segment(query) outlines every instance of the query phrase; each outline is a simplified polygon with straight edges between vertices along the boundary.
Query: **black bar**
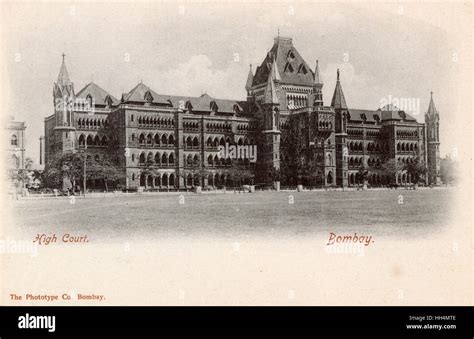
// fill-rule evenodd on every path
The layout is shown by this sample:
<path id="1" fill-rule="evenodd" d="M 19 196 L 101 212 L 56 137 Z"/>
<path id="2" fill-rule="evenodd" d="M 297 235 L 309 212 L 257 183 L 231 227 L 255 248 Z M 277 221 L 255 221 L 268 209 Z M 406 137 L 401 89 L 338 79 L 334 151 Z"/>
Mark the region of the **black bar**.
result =
<path id="1" fill-rule="evenodd" d="M 151 329 L 171 329 L 175 330 L 192 329 L 196 330 L 217 329 L 236 329 L 240 328 L 254 330 L 263 329 L 276 332 L 289 329 L 293 331 L 312 329 L 315 334 L 321 331 L 335 334 L 339 333 L 366 334 L 379 332 L 406 337 L 438 337 L 455 338 L 459 336 L 469 338 L 474 337 L 474 309 L 470 307 L 0 307 L 0 338 L 37 337 L 70 337 L 72 333 L 79 335 L 90 335 L 102 333 L 113 334 L 140 333 L 144 335 Z M 51 333 L 46 329 L 18 329 L 19 317 L 27 315 L 32 316 L 55 316 L 55 331 Z M 441 328 L 407 329 L 407 325 L 446 325 L 457 328 Z"/>

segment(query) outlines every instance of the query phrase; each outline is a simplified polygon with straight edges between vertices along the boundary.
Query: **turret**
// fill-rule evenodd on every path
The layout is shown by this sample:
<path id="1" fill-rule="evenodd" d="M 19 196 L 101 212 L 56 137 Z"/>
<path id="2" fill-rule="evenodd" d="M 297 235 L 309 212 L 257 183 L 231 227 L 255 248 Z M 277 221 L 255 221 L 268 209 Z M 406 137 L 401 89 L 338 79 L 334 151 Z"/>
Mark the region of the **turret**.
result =
<path id="1" fill-rule="evenodd" d="M 316 65 L 314 73 L 314 83 L 313 87 L 314 99 L 313 106 L 323 106 L 323 99 L 322 90 L 323 84 L 322 79 L 320 75 L 319 69 L 318 60 L 316 60 Z"/>
<path id="2" fill-rule="evenodd" d="M 440 175 L 440 149 L 439 126 L 439 113 L 436 108 L 433 98 L 433 92 L 431 92 L 431 96 L 429 106 L 427 111 L 425 115 L 426 133 L 427 151 L 427 156 L 428 178 L 430 184 L 437 185 L 441 184 Z"/>

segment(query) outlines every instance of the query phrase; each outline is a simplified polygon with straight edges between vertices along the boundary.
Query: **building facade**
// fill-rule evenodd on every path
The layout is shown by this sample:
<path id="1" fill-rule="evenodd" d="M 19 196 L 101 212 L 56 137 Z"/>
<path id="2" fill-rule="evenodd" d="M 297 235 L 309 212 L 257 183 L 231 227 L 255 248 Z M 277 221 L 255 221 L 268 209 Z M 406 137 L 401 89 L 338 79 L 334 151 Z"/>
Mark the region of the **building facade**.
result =
<path id="1" fill-rule="evenodd" d="M 25 168 L 25 138 L 26 126 L 24 122 L 15 121 L 12 116 L 7 123 L 6 129 L 7 131 L 6 135 L 8 139 L 6 145 L 7 143 L 7 170 L 17 171 Z"/>
<path id="2" fill-rule="evenodd" d="M 127 189 L 142 187 L 159 189 L 184 188 L 196 186 L 213 187 L 232 186 L 236 184 L 232 169 L 244 173 L 242 183 L 268 184 L 275 180 L 282 181 L 284 185 L 350 186 L 362 183 L 361 168 L 367 169 L 369 185 L 383 185 L 393 180 L 399 184 L 409 183 L 411 179 L 408 173 L 402 169 L 394 178 L 386 178 L 378 170 L 387 160 L 394 159 L 401 165 L 420 159 L 430 168 L 429 182 L 436 184 L 439 180 L 439 117 L 432 96 L 424 125 L 404 111 L 390 107 L 375 110 L 353 109 L 347 105 L 338 70 L 336 87 L 330 105 L 325 107 L 322 92 L 323 85 L 317 60 L 314 71 L 303 59 L 294 46 L 291 38 L 276 37 L 272 47 L 254 73 L 251 66 L 245 86 L 247 98 L 241 101 L 214 98 L 206 94 L 196 97 L 163 95 L 157 93 L 141 82 L 118 99 L 92 82 L 76 93 L 65 64 L 64 55 L 58 78 L 53 88 L 54 113 L 45 119 L 44 156 L 46 164 L 56 155 L 68 152 L 85 152 L 88 158 L 100 161 L 107 158 L 120 170 L 122 186 Z M 238 147 L 256 146 L 256 161 L 245 157 L 235 159 L 222 156 L 222 148 L 230 145 Z M 94 180 L 87 187 L 100 187 L 101 181 Z"/>

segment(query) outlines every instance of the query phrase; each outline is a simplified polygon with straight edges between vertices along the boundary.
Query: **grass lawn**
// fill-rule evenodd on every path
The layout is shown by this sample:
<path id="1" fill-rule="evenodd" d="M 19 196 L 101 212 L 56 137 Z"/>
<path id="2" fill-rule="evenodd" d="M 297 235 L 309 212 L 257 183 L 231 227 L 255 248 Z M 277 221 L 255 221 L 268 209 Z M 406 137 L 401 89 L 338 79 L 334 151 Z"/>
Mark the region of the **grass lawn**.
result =
<path id="1" fill-rule="evenodd" d="M 193 237 L 197 236 L 216 237 L 252 237 L 258 235 L 269 237 L 308 236 L 333 232 L 370 233 L 378 236 L 413 237 L 423 237 L 432 232 L 439 232 L 447 222 L 453 191 L 449 189 L 420 189 L 415 191 L 403 190 L 342 191 L 294 192 L 259 192 L 252 194 L 183 194 L 185 203 L 181 204 L 179 195 L 120 196 L 101 198 L 76 198 L 75 203 L 71 205 L 68 199 L 20 200 L 14 203 L 14 212 L 16 223 L 26 234 L 47 233 L 64 233 L 87 234 L 96 240 L 105 242 L 126 237 Z M 399 195 L 403 195 L 403 204 L 399 204 Z"/>

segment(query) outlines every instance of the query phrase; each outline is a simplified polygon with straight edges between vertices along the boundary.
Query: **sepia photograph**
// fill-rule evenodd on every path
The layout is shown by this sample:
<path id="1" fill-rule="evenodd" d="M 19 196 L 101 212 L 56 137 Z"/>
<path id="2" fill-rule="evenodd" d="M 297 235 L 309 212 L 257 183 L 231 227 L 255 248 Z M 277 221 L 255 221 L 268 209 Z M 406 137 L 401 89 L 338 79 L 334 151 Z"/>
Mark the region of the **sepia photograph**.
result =
<path id="1" fill-rule="evenodd" d="M 472 2 L 370 2 L 268 1 L 24 2 L 1 2 L 1 71 L 2 132 L 0 247 L 0 305 L 10 306 L 472 306 Z M 18 328 L 34 328 L 36 322 L 27 315 L 19 321 Z"/>

